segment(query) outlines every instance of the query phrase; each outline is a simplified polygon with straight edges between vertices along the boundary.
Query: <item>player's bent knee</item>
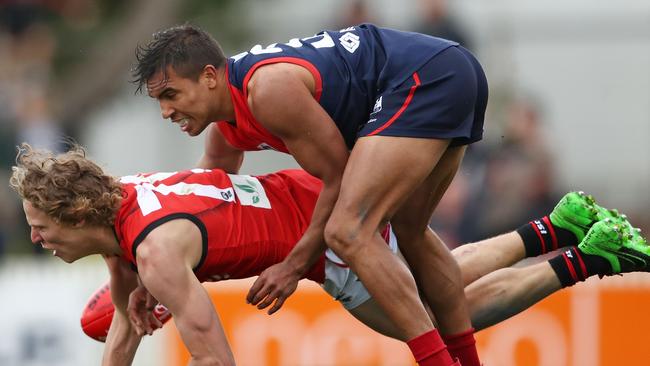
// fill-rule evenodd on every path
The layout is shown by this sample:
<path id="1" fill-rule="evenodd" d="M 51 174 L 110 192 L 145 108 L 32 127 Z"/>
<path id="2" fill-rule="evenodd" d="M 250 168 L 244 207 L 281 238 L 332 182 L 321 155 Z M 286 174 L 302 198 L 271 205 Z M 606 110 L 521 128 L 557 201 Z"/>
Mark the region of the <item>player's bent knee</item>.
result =
<path id="1" fill-rule="evenodd" d="M 324 233 L 324 237 L 327 244 L 340 258 L 349 263 L 354 260 L 355 255 L 364 244 L 362 240 L 359 240 L 359 236 L 354 234 L 351 230 L 343 226 L 329 223 L 326 226 Z"/>
<path id="2" fill-rule="evenodd" d="M 475 255 L 478 249 L 478 245 L 475 243 L 466 243 L 468 244 L 464 244 L 460 245 L 452 250 L 452 254 L 457 261 L 461 261 L 470 256 Z"/>

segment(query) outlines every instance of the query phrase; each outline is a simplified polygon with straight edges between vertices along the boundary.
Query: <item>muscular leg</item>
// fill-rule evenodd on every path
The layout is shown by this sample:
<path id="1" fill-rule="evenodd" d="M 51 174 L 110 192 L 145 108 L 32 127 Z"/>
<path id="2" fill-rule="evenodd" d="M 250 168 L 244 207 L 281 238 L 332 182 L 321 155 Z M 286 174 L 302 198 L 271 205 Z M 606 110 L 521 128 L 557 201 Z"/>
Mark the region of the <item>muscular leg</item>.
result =
<path id="1" fill-rule="evenodd" d="M 517 232 L 511 232 L 485 240 L 460 246 L 454 249 L 452 253 L 461 270 L 472 326 L 478 331 L 503 321 L 527 309 L 539 301 L 561 289 L 562 286 L 557 276 L 547 261 L 540 257 L 535 258 L 539 262 L 523 267 L 508 268 L 526 258 L 523 241 Z M 372 298 L 350 312 L 353 316 L 374 330 L 384 335 L 401 340 L 405 340 L 405 336 L 390 320 Z M 434 234 L 435 239 L 442 243 L 442 241 Z"/>
<path id="2" fill-rule="evenodd" d="M 441 140 L 373 136 L 360 138 L 353 149 L 344 174 L 339 198 L 325 230 L 327 244 L 357 273 L 373 297 L 393 322 L 399 326 L 406 339 L 412 339 L 433 329 L 433 325 L 419 297 L 414 279 L 407 267 L 392 253 L 378 234 L 377 229 L 382 223 L 389 219 L 401 204 L 429 175 L 447 148 L 448 142 Z"/>
<path id="3" fill-rule="evenodd" d="M 467 286 L 482 277 L 499 269 L 511 266 L 525 258 L 525 250 L 523 242 L 519 234 L 515 232 L 511 232 L 488 239 L 473 243 L 462 245 L 452 250 L 452 254 L 459 265 L 462 275 L 464 286 Z"/>
<path id="4" fill-rule="evenodd" d="M 478 331 L 503 321 L 525 310 L 541 300 L 561 289 L 562 285 L 547 261 L 528 266 L 515 268 L 501 268 L 479 279 L 465 288 L 468 306 L 473 327 Z M 353 316 L 374 330 L 384 335 L 403 341 L 407 339 L 397 326 L 392 323 L 375 301 L 371 298 L 360 306 L 349 311 Z"/>
<path id="5" fill-rule="evenodd" d="M 458 263 L 461 270 L 472 325 L 477 331 L 500 322 L 515 315 L 562 288 L 561 282 L 544 257 L 533 258 L 539 263 L 529 265 L 524 267 L 508 268 L 525 259 L 526 255 L 523 241 L 520 235 L 515 231 L 474 243 L 462 245 L 454 249 L 452 253 Z"/>
<path id="6" fill-rule="evenodd" d="M 544 261 L 530 266 L 513 268 L 502 268 L 479 279 L 471 284 L 465 289 L 473 325 L 475 329 L 480 330 L 498 323 L 519 313 L 562 288 L 560 281 L 548 262 Z"/>
<path id="7" fill-rule="evenodd" d="M 401 251 L 410 267 L 418 285 L 431 309 L 437 318 L 440 331 L 444 334 L 457 334 L 468 330 L 471 326 L 463 292 L 460 268 L 448 249 L 440 239 L 428 226 L 428 222 L 435 208 L 455 175 L 464 154 L 465 147 L 454 147 L 447 149 L 436 166 L 423 183 L 408 198 L 391 220 Z"/>
<path id="8" fill-rule="evenodd" d="M 521 266 L 526 256 L 526 251 L 522 237 L 517 231 L 458 247 L 452 252 L 461 267 L 472 324 L 478 331 L 502 321 L 526 309 L 564 287 L 569 286 L 582 279 L 578 278 L 563 284 L 560 278 L 561 271 L 554 270 L 551 264 L 555 259 L 562 259 L 558 262 L 569 264 L 564 253 L 551 252 L 547 254 L 526 259 L 529 265 Z M 378 310 L 372 299 L 350 312 L 372 328 L 386 335 L 400 339 L 403 335 L 383 317 L 376 314 Z M 598 263 L 584 262 L 583 279 L 595 274 L 607 275 L 612 273 L 611 267 L 606 263 L 599 270 Z M 559 241 L 561 246 L 567 243 L 567 239 Z M 587 255 L 582 252 L 581 257 L 585 260 Z M 559 226 L 554 228 L 556 233 L 560 230 Z M 644 270 L 632 268 L 628 271 Z M 551 262 L 546 260 L 553 256 Z M 508 268 L 516 263 L 516 267 Z M 434 234 L 435 239 L 442 243 Z"/>

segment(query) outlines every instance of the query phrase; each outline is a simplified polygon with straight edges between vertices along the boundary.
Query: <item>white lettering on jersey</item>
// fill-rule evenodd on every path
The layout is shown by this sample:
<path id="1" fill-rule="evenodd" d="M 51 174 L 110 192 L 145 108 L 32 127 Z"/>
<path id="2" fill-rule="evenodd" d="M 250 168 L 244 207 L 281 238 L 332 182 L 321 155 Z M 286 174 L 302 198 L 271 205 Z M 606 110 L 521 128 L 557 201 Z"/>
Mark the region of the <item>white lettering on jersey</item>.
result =
<path id="1" fill-rule="evenodd" d="M 156 173 L 149 176 L 137 175 L 126 176 L 121 178 L 120 182 L 124 184 L 134 184 L 136 192 L 136 199 L 144 217 L 145 216 L 162 208 L 160 201 L 156 195 L 155 192 L 165 195 L 172 193 L 179 195 L 188 195 L 193 194 L 197 196 L 212 198 L 229 202 L 234 202 L 234 192 L 232 187 L 221 188 L 211 185 L 181 182 L 171 185 L 167 185 L 163 184 L 153 185 L 177 173 Z M 198 173 L 208 171 L 201 169 L 194 169 L 193 172 Z"/>
<path id="2" fill-rule="evenodd" d="M 247 175 L 236 175 L 228 174 L 239 201 L 242 206 L 252 206 L 262 208 L 270 209 L 271 205 L 263 187 L 257 178 Z"/>
<path id="3" fill-rule="evenodd" d="M 350 27 L 339 30 L 340 33 L 348 32 L 350 31 L 354 31 L 355 29 L 356 28 L 352 26 Z"/>
<path id="4" fill-rule="evenodd" d="M 152 212 L 156 211 L 162 208 L 162 206 L 155 194 L 154 191 L 142 185 L 136 185 L 135 187 L 138 204 L 142 212 L 143 216 L 145 216 Z M 151 186 L 149 183 L 147 186 Z"/>
<path id="5" fill-rule="evenodd" d="M 323 36 L 321 37 L 323 38 L 316 42 L 312 43 L 312 46 L 316 48 L 330 48 L 335 46 L 334 42 L 330 35 L 328 33 L 324 33 L 321 35 L 319 35 L 315 37 Z"/>
<path id="6" fill-rule="evenodd" d="M 345 48 L 348 52 L 353 53 L 356 51 L 360 44 L 360 40 L 359 36 L 356 35 L 348 32 L 348 33 L 343 34 L 339 39 L 340 44 Z"/>
<path id="7" fill-rule="evenodd" d="M 277 53 L 282 51 L 282 49 L 278 47 L 277 48 L 277 43 L 274 43 L 268 46 L 269 47 L 264 48 L 260 45 L 259 44 L 254 46 L 250 51 L 250 53 L 256 55 L 273 53 Z"/>
<path id="8" fill-rule="evenodd" d="M 242 52 L 233 56 L 231 56 L 231 59 L 233 59 L 235 63 L 236 62 L 248 54 L 250 53 L 248 52 Z"/>
<path id="9" fill-rule="evenodd" d="M 278 43 L 274 43 L 264 48 L 260 45 L 256 45 L 249 51 L 240 53 L 230 57 L 236 62 L 245 56 L 249 53 L 255 55 L 277 53 L 281 52 L 282 48 L 278 47 Z M 334 41 L 328 33 L 323 32 L 324 33 L 310 37 L 304 38 L 301 40 L 305 42 L 315 39 L 318 39 L 310 44 L 315 48 L 331 48 L 335 46 Z M 302 42 L 298 38 L 294 38 L 287 43 L 283 44 L 289 47 L 296 48 L 302 47 Z M 351 36 L 356 37 L 356 45 L 352 51 L 345 46 L 348 51 L 353 52 L 358 48 L 359 37 L 350 33 Z"/>
<path id="10" fill-rule="evenodd" d="M 299 38 L 293 38 L 287 43 L 285 44 L 291 47 L 296 48 L 302 47 L 302 44 Z"/>

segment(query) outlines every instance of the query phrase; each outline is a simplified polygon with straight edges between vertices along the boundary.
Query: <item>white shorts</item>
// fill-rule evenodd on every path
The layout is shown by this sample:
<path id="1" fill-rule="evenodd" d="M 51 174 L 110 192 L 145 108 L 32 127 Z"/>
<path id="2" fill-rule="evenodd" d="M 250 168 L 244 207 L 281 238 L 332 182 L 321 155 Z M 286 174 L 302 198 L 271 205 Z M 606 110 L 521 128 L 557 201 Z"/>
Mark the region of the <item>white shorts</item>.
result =
<path id="1" fill-rule="evenodd" d="M 358 277 L 332 250 L 328 248 L 325 253 L 326 257 L 325 264 L 325 279 L 322 288 L 336 300 L 340 302 L 347 310 L 353 309 L 367 301 L 371 296 Z M 398 248 L 396 238 L 391 228 L 386 231 L 387 237 L 386 239 L 390 249 L 393 253 L 397 253 Z"/>

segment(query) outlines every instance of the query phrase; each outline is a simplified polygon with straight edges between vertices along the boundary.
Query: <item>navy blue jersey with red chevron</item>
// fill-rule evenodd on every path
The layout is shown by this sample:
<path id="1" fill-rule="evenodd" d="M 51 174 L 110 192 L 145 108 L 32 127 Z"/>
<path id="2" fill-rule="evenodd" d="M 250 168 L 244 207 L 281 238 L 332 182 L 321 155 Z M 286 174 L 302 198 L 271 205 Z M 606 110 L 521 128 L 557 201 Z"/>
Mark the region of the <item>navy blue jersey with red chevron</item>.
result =
<path id="1" fill-rule="evenodd" d="M 254 119 L 247 106 L 247 84 L 254 71 L 261 66 L 271 63 L 288 62 L 303 66 L 311 72 L 316 82 L 315 97 L 339 128 L 349 148 L 353 146 L 359 127 L 367 122 L 376 100 L 381 92 L 398 86 L 435 55 L 458 43 L 421 34 L 377 27 L 371 24 L 364 24 L 337 31 L 324 31 L 312 37 L 293 39 L 285 43 L 275 43 L 265 47 L 258 45 L 248 51 L 231 57 L 227 64 L 227 74 L 236 114 L 236 126 L 226 121 L 218 122 L 219 128 L 232 145 L 243 150 L 273 149 L 286 152 L 286 148 L 282 142 L 267 131 Z"/>

